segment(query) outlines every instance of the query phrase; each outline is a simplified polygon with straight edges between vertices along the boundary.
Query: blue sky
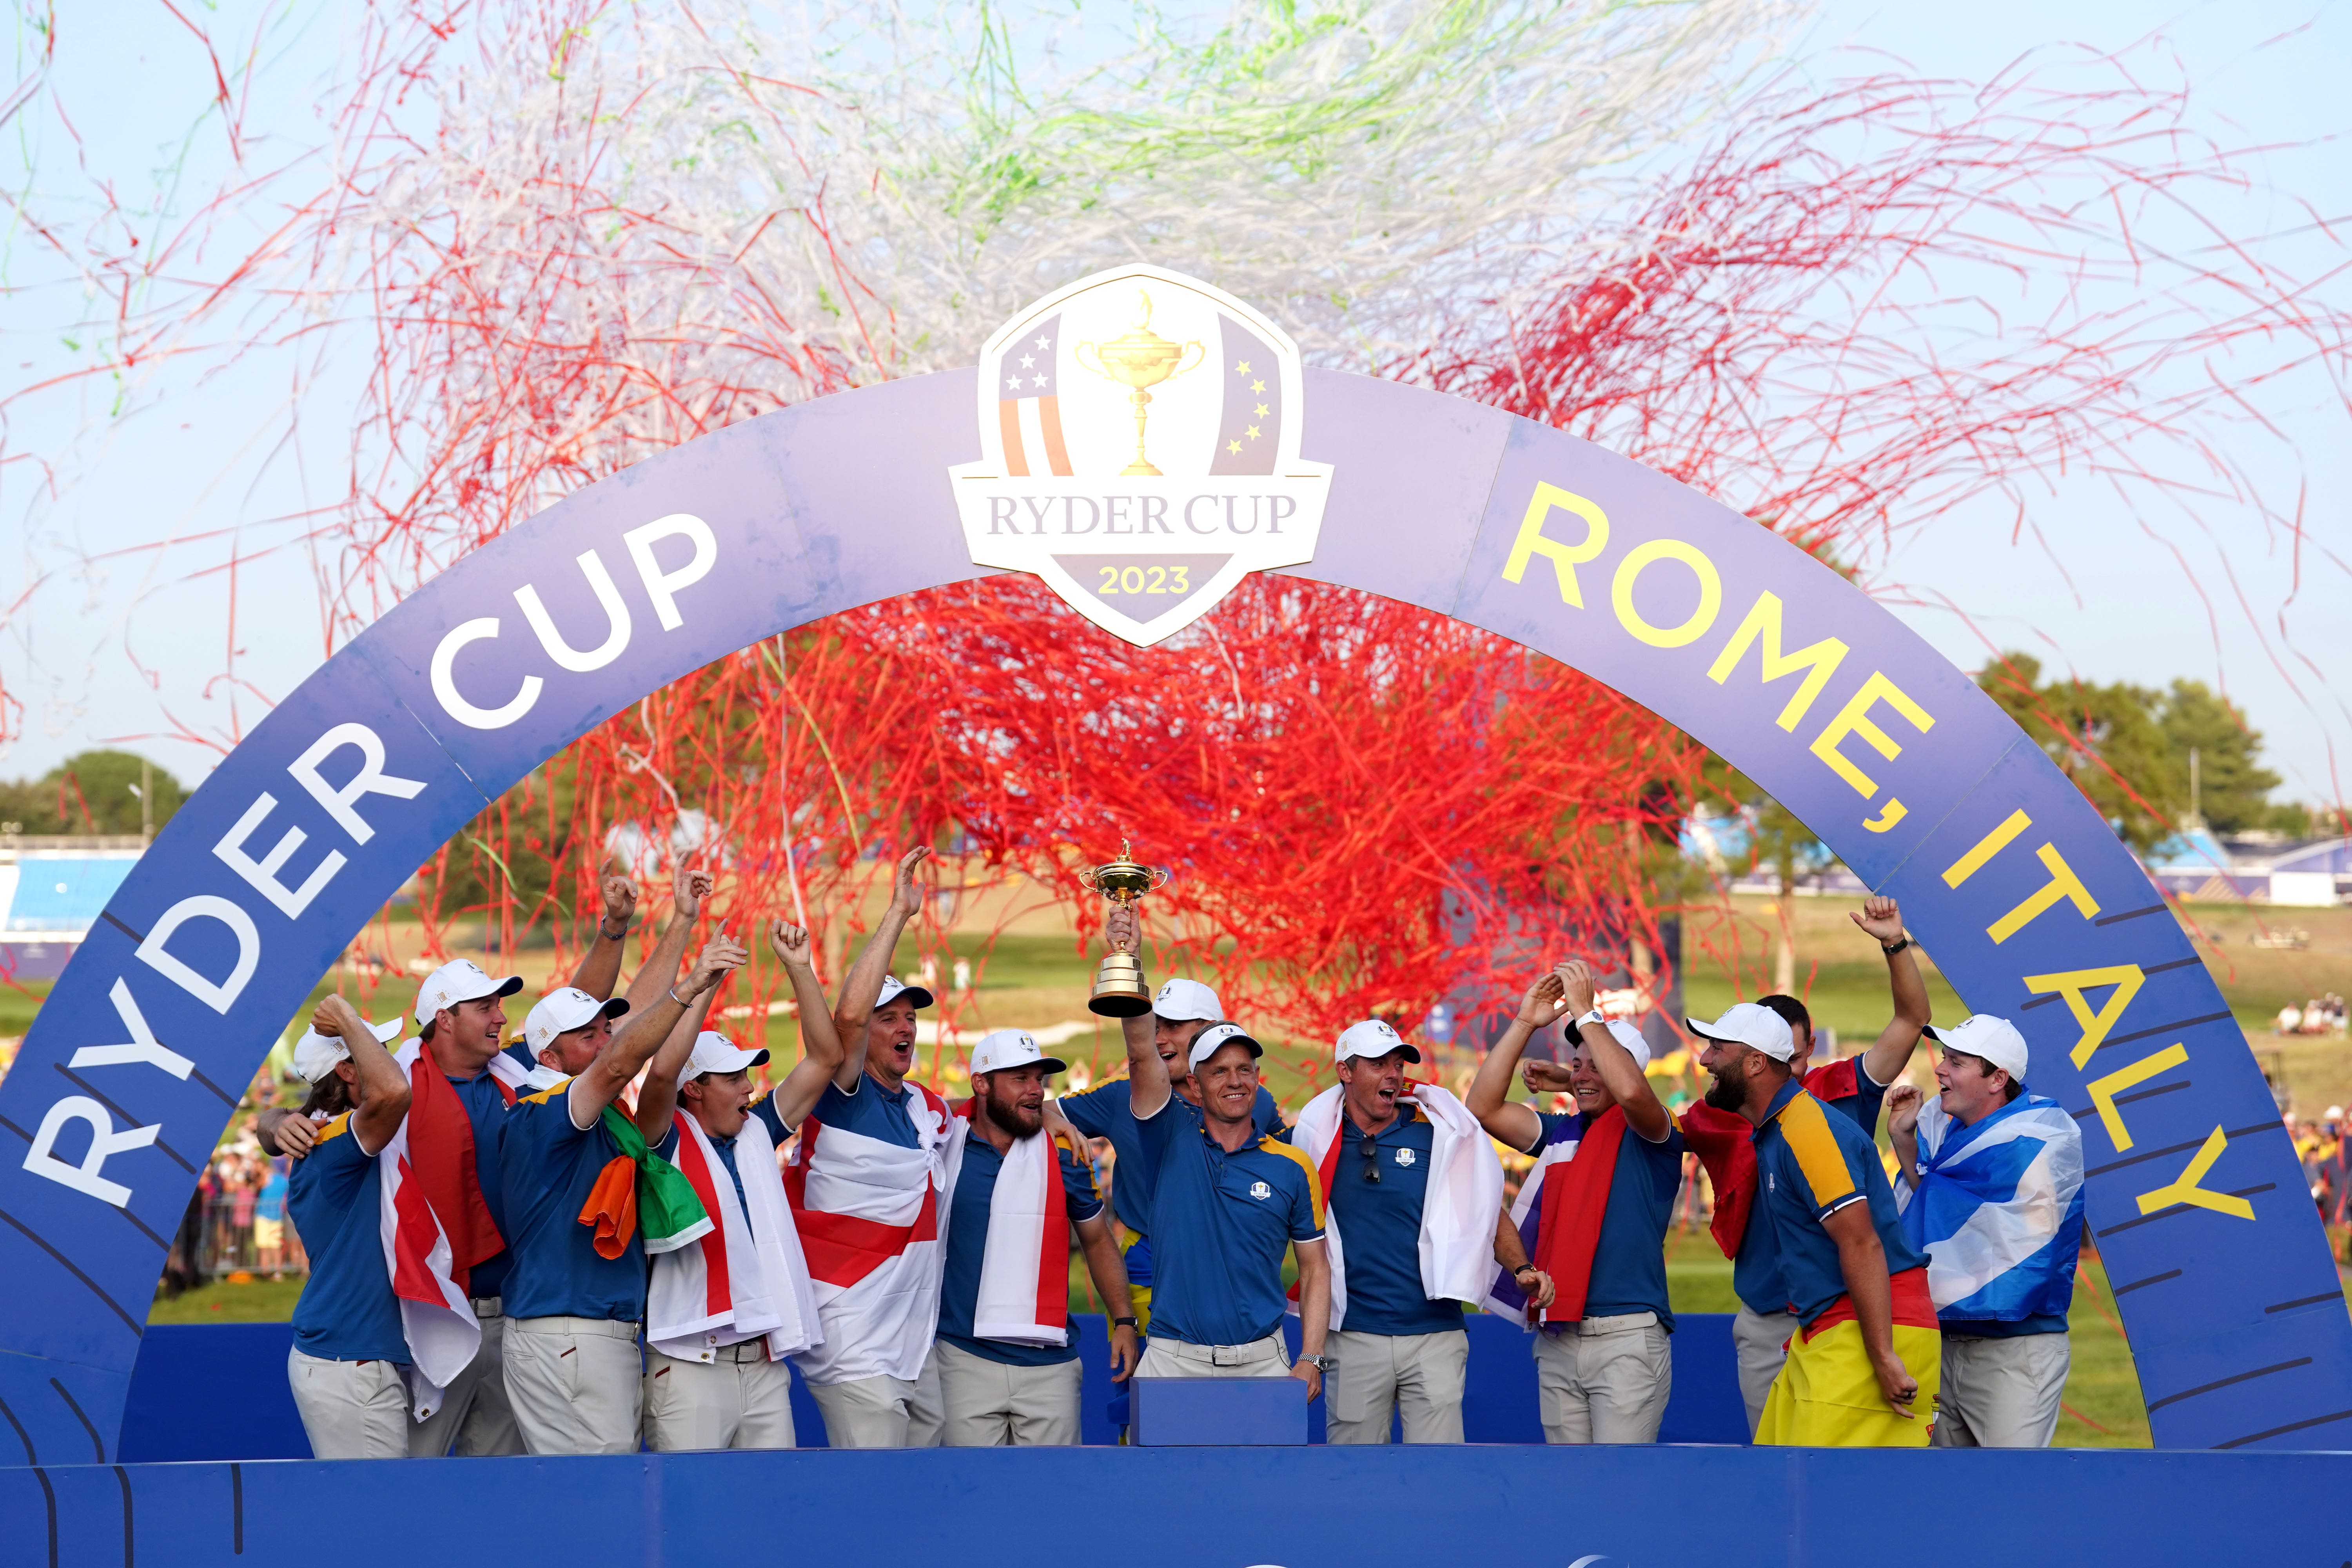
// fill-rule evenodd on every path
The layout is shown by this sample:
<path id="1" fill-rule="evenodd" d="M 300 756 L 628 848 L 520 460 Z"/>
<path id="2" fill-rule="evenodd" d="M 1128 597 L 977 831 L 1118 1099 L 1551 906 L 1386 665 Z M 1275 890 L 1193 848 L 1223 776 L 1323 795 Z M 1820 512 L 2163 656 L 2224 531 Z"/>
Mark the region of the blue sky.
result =
<path id="1" fill-rule="evenodd" d="M 12 405 L 1 432 L 0 521 L 16 543 L 0 602 L 14 602 L 34 571 L 81 553 L 101 558 L 94 569 L 46 582 L 0 640 L 0 679 L 27 705 L 21 739 L 0 754 L 0 774 L 31 773 L 93 743 L 131 743 L 192 780 L 208 769 L 213 752 L 315 667 L 326 647 L 300 517 L 334 504 L 344 435 L 312 412 L 349 405 L 354 364 L 291 349 L 201 379 L 171 363 L 141 371 L 124 418 L 113 413 L 127 389 L 99 381 Z M 1990 643 L 2028 647 L 2087 679 L 2160 684 L 2179 676 L 2223 685 L 2248 709 L 2293 796 L 2317 801 L 2352 795 L 2352 720 L 2328 687 L 2352 692 L 2352 583 L 2305 558 L 2301 593 L 2279 621 L 2297 565 L 2281 533 L 2219 502 L 2197 524 L 2167 523 L 2179 554 L 2153 544 L 2134 510 L 2101 484 L 2077 479 L 2032 506 L 2049 549 L 2011 543 L 2016 520 L 2005 504 L 1965 507 L 1911 536 L 1886 563 L 1887 598 L 1941 649 L 1973 668 Z M 2067 0 L 1981 0 L 1965 6 L 1835 1 L 1807 24 L 1794 54 L 1817 60 L 1836 46 L 1880 51 L 1929 76 L 1985 79 L 2031 50 L 2073 42 L 2112 52 L 2161 32 L 2194 89 L 2197 122 L 2225 143 L 2269 147 L 2257 162 L 2263 184 L 2226 214 L 2255 233 L 2299 221 L 2277 193 L 2303 197 L 2325 216 L 2352 216 L 2352 163 L 2344 156 L 2341 82 L 2352 59 L 2352 5 L 2240 1 L 2175 7 Z M 229 165 L 222 135 L 187 89 L 210 75 L 196 40 L 156 5 L 87 0 L 62 14 L 58 72 L 82 141 L 19 142 L 39 162 L 77 157 L 128 191 L 152 190 L 157 170 L 184 161 L 190 188 Z M 2307 531 L 2348 557 L 2347 416 L 2336 392 L 2316 374 L 2265 389 L 2260 408 L 2294 444 L 2249 443 L 2263 487 L 2290 508 L 2302 496 Z M 19 228 L 6 241 L 7 282 L 19 287 L 0 319 L 10 384 L 20 386 L 79 362 L 68 339 L 88 293 Z M 348 34 L 348 8 L 302 7 L 265 35 L 260 82 L 314 81 Z M 316 108 L 297 91 L 257 100 L 247 122 L 263 139 L 247 155 L 310 134 Z M 247 46 L 257 6 L 224 0 L 195 11 L 231 54 Z M 220 605 L 234 592 L 238 605 L 233 645 Z M 310 420 L 285 440 L 288 409 Z M 2283 650 L 2281 624 L 2310 664 Z M 40 40 L 18 35 L 18 64 Z"/>

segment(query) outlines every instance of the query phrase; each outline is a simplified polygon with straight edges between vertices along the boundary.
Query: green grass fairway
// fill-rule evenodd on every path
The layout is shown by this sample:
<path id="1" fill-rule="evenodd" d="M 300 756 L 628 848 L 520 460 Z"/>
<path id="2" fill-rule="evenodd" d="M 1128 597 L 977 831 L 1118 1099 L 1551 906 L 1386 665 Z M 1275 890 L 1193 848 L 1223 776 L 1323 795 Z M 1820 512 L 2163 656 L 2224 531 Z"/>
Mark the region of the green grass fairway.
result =
<path id="1" fill-rule="evenodd" d="M 170 1324 L 289 1321 L 304 1284 L 301 1276 L 275 1280 L 257 1275 L 249 1284 L 217 1280 L 169 1299 L 158 1293 L 150 1310 L 149 1324 Z"/>

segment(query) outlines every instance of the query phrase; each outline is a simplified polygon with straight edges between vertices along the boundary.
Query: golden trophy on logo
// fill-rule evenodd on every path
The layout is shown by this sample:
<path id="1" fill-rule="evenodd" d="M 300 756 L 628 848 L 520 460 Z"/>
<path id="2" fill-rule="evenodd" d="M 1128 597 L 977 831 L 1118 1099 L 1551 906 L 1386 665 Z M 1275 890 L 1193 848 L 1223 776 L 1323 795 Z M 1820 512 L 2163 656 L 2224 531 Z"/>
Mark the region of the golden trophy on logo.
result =
<path id="1" fill-rule="evenodd" d="M 1145 429 L 1151 395 L 1145 390 L 1195 367 L 1205 359 L 1205 350 L 1197 339 L 1180 345 L 1150 330 L 1152 305 L 1149 293 L 1139 289 L 1139 310 L 1131 331 L 1108 342 L 1080 342 L 1073 353 L 1080 366 L 1130 388 L 1137 434 L 1136 459 L 1121 471 L 1122 476 L 1159 476 L 1162 473 L 1145 456 Z M 1089 350 L 1095 362 L 1088 363 Z"/>
<path id="2" fill-rule="evenodd" d="M 1099 1016 L 1125 1018 L 1150 1012 L 1152 1003 L 1138 954 L 1113 949 L 1103 958 L 1089 1003 L 1090 1010 Z M 1170 879 L 1168 869 L 1143 866 L 1131 860 L 1129 845 L 1123 839 L 1119 859 L 1078 871 L 1080 883 L 1101 894 L 1110 904 L 1132 908 L 1145 893 L 1162 886 Z"/>

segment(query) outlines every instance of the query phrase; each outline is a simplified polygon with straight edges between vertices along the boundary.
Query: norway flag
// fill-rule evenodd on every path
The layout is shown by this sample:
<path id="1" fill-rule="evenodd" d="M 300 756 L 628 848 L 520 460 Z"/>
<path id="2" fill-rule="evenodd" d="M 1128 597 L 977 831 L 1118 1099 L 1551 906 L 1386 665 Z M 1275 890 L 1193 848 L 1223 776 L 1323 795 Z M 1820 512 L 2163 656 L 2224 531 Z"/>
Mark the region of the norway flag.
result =
<path id="1" fill-rule="evenodd" d="M 1044 473 L 1067 477 L 1073 472 L 1065 442 L 1059 412 L 1056 367 L 1061 318 L 1058 313 L 1042 321 L 1004 349 L 993 369 L 999 395 L 998 407 L 1006 472 L 1014 478 Z"/>

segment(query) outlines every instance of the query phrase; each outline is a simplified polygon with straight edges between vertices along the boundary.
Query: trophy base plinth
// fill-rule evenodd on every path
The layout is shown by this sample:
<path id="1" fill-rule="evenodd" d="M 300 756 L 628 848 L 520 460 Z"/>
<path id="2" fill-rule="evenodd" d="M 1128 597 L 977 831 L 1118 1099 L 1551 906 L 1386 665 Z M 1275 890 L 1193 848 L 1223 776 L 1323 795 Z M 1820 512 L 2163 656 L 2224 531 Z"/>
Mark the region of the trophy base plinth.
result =
<path id="1" fill-rule="evenodd" d="M 1151 1010 L 1151 995 L 1138 962 L 1132 954 L 1113 952 L 1101 962 L 1088 1007 L 1097 1016 L 1123 1018 L 1141 1016 Z"/>
<path id="2" fill-rule="evenodd" d="M 1139 459 L 1121 470 L 1121 477 L 1162 477 L 1162 471 L 1148 462 Z"/>

